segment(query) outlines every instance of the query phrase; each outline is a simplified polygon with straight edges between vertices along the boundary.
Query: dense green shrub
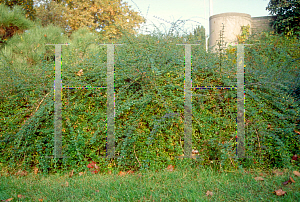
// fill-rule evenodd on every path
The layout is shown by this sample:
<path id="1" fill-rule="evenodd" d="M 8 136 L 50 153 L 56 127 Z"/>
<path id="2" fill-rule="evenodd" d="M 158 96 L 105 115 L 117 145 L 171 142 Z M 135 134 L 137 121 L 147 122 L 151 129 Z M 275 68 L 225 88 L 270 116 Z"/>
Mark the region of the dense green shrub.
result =
<path id="1" fill-rule="evenodd" d="M 299 52 L 295 48 L 299 41 L 272 35 L 260 40 L 260 45 L 245 47 L 246 140 L 246 154 L 255 158 L 245 161 L 230 158 L 235 155 L 236 138 L 236 90 L 199 90 L 193 90 L 193 148 L 198 149 L 203 160 L 195 164 L 193 159 L 180 160 L 174 157 L 183 155 L 184 119 L 184 46 L 175 46 L 184 42 L 181 38 L 167 35 L 135 36 L 127 35 L 116 42 L 124 46 L 115 46 L 115 126 L 116 154 L 125 157 L 107 161 L 99 156 L 105 156 L 106 127 L 106 89 L 70 89 L 62 91 L 63 131 L 63 155 L 71 158 L 64 158 L 61 165 L 66 170 L 73 168 L 77 171 L 85 170 L 89 160 L 99 162 L 102 171 L 115 167 L 119 169 L 148 169 L 155 170 L 165 168 L 168 164 L 209 165 L 213 162 L 227 169 L 242 163 L 246 166 L 255 166 L 256 161 L 261 166 L 271 166 L 282 167 L 290 165 L 291 156 L 299 153 L 299 136 L 294 132 L 299 122 L 299 97 L 295 96 L 295 89 L 299 89 L 299 59 Z M 34 165 L 46 172 L 54 172 L 60 169 L 56 164 L 57 160 L 44 158 L 53 154 L 53 138 L 54 131 L 53 120 L 54 111 L 53 98 L 53 61 L 45 61 L 43 56 L 54 54 L 54 46 L 44 46 L 45 41 L 42 36 L 46 33 L 50 43 L 63 43 L 70 42 L 71 46 L 62 46 L 62 76 L 63 86 L 106 86 L 106 48 L 95 43 L 104 43 L 100 38 L 84 29 L 80 29 L 69 39 L 60 35 L 59 30 L 50 27 L 29 30 L 26 34 L 14 37 L 1 52 L 1 88 L 0 137 L 1 163 L 12 168 L 20 166 L 30 170 Z M 228 50 L 220 63 L 220 57 L 216 54 L 208 53 L 192 45 L 193 86 L 235 86 L 236 58 L 235 46 Z M 31 52 L 36 64 L 28 65 L 23 61 L 30 56 L 22 54 Z M 254 39 L 250 39 L 245 43 L 258 43 Z M 83 76 L 75 75 L 82 68 Z M 191 37 L 186 43 L 195 43 Z"/>

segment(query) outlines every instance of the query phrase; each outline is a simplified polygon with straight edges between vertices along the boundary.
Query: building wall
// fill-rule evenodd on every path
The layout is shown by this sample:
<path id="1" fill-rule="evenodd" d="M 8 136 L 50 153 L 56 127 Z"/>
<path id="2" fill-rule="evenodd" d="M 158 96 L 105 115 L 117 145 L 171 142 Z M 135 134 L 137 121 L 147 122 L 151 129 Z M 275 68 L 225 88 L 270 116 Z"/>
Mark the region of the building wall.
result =
<path id="1" fill-rule="evenodd" d="M 222 31 L 222 27 L 224 24 L 224 30 L 223 34 L 224 48 L 229 46 L 227 45 L 233 45 L 237 44 L 237 35 L 241 35 L 241 26 L 245 26 L 250 25 L 250 34 L 259 32 L 264 31 L 271 31 L 272 29 L 270 22 L 276 18 L 276 16 L 272 16 L 252 17 L 251 19 L 251 15 L 243 13 L 224 13 L 220 14 L 214 15 L 209 18 L 210 35 L 209 42 L 209 49 L 213 52 L 217 51 L 215 49 L 220 47 L 216 46 L 220 39 L 220 31 Z"/>

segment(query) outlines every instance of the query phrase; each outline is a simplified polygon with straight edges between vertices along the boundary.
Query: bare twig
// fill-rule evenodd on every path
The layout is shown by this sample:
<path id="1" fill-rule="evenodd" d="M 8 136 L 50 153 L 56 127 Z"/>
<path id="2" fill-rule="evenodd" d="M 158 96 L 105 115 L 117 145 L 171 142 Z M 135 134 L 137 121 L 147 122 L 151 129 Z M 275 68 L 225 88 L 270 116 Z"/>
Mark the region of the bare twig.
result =
<path id="1" fill-rule="evenodd" d="M 34 112 L 31 113 L 29 117 L 27 117 L 26 122 L 24 119 L 24 123 L 21 125 L 24 125 L 28 120 L 39 108 L 41 104 L 48 95 L 50 92 L 46 94 L 40 102 Z"/>
<path id="2" fill-rule="evenodd" d="M 138 159 L 136 155 L 135 148 L 135 143 L 134 146 L 134 153 L 137 160 L 141 168 L 141 164 Z"/>
<path id="3" fill-rule="evenodd" d="M 257 129 L 255 129 L 257 135 L 259 147 L 260 148 L 260 152 L 261 154 L 261 149 L 260 142 L 258 134 Z"/>

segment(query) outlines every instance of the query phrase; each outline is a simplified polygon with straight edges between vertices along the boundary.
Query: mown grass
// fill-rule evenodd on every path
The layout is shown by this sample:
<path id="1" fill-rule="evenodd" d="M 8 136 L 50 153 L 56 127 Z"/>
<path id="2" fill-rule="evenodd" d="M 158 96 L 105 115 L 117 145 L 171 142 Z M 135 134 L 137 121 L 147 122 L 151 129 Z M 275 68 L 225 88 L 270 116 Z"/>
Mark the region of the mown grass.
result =
<path id="1" fill-rule="evenodd" d="M 284 169 L 282 175 L 274 174 L 271 170 L 267 171 L 259 170 L 248 170 L 224 171 L 220 172 L 209 168 L 197 168 L 183 167 L 181 168 L 176 168 L 172 171 L 164 170 L 156 172 L 149 171 L 145 172 L 138 172 L 121 176 L 116 173 L 110 174 L 92 174 L 87 172 L 80 176 L 76 173 L 71 177 L 67 174 L 45 175 L 30 173 L 25 176 L 1 176 L 0 187 L 0 199 L 3 201 L 13 198 L 11 201 L 297 201 L 300 197 L 300 184 L 299 177 L 295 176 L 291 170 Z M 277 196 L 273 191 L 281 189 L 287 193 L 282 196 Z M 295 182 L 284 185 L 282 183 L 288 180 L 291 176 Z M 254 177 L 262 177 L 264 181 L 255 180 Z M 212 195 L 207 196 L 208 191 L 212 192 Z"/>

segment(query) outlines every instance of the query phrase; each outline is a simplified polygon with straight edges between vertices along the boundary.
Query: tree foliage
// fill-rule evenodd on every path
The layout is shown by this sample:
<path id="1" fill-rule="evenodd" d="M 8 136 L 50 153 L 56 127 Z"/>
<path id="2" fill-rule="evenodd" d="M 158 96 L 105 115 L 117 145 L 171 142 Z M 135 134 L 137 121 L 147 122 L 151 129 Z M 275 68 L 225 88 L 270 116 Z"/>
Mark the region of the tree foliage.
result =
<path id="1" fill-rule="evenodd" d="M 3 4 L 7 6 L 11 9 L 16 5 L 20 5 L 23 9 L 24 11 L 25 9 L 25 14 L 26 18 L 31 20 L 35 20 L 35 16 L 36 12 L 33 5 L 34 1 L 32 0 L 0 0 L 0 4 Z"/>
<path id="2" fill-rule="evenodd" d="M 105 33 L 105 36 L 111 36 L 108 38 L 116 38 L 123 35 L 122 31 L 126 30 L 132 34 L 136 34 L 135 27 L 139 28 L 139 24 L 146 21 L 143 17 L 139 16 L 137 12 L 131 11 L 127 4 L 117 0 L 110 1 L 106 0 L 104 1 L 96 0 L 92 1 L 74 0 L 66 7 L 65 5 L 66 1 L 54 1 L 45 4 L 48 8 L 42 7 L 37 8 L 37 14 L 39 18 L 43 20 L 43 24 L 48 24 L 52 23 L 61 27 L 65 29 L 68 28 L 67 32 L 69 35 L 73 32 L 81 27 L 87 26 L 89 30 L 95 32 L 96 29 L 99 29 L 101 33 Z"/>
<path id="3" fill-rule="evenodd" d="M 270 1 L 266 9 L 267 10 L 273 15 L 277 15 L 277 19 L 271 24 L 274 28 L 279 34 L 284 33 L 287 35 L 293 35 L 297 33 L 298 32 L 297 36 L 298 35 L 299 37 L 300 25 L 300 0 L 270 0 Z"/>

